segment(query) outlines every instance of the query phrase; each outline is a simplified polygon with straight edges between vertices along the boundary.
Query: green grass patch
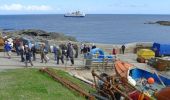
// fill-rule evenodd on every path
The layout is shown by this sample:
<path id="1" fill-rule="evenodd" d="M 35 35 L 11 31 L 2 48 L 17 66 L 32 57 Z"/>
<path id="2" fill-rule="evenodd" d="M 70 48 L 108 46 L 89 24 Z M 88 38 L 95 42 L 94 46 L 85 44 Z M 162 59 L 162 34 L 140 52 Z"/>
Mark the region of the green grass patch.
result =
<path id="1" fill-rule="evenodd" d="M 71 91 L 64 86 L 59 83 L 55 81 L 46 74 L 43 74 L 36 69 L 14 69 L 10 70 L 0 71 L 0 100 L 82 100 L 86 99 L 82 97 Z M 56 72 L 65 77 L 67 77 L 73 79 L 76 83 L 80 83 L 81 86 L 86 88 L 81 81 L 78 80 L 72 77 L 67 73 L 62 71 L 59 71 L 55 70 Z M 92 89 L 88 89 L 87 91 L 88 91 Z"/>
<path id="2" fill-rule="evenodd" d="M 76 84 L 80 87 L 87 92 L 92 93 L 96 92 L 96 90 L 89 85 L 80 80 L 76 78 L 75 78 L 68 73 L 64 71 L 60 70 L 50 69 L 48 69 L 54 71 L 55 73 L 61 77 L 62 77 Z"/>

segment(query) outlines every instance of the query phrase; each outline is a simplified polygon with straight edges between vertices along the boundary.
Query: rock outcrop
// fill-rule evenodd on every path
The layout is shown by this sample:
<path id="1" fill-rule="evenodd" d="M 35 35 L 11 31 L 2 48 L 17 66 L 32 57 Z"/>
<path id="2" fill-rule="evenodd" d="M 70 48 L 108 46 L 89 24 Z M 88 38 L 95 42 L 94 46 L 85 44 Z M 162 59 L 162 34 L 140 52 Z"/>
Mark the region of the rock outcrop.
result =
<path id="1" fill-rule="evenodd" d="M 62 41 L 77 41 L 75 37 L 69 36 L 66 35 L 62 33 L 52 32 L 48 32 L 41 30 L 32 29 L 29 29 L 25 30 L 20 30 L 14 31 L 16 30 L 10 31 L 4 31 L 2 32 L 5 37 L 5 35 L 7 36 L 16 38 L 14 37 L 32 37 L 36 39 L 43 40 L 53 40 L 57 41 L 55 40 Z"/>
<path id="2" fill-rule="evenodd" d="M 154 22 L 148 22 L 143 24 L 157 24 L 165 26 L 170 26 L 170 21 L 158 21 Z"/>
<path id="3" fill-rule="evenodd" d="M 170 26 L 170 21 L 158 21 L 154 23 L 162 25 L 166 26 Z"/>

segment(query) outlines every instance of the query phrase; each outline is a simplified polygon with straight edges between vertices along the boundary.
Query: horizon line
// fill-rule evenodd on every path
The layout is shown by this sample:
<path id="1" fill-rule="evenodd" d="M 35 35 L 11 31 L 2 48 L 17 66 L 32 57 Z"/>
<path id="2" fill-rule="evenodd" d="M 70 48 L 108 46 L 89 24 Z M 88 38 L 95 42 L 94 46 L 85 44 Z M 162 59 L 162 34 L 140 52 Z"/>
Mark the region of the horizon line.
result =
<path id="1" fill-rule="evenodd" d="M 151 14 L 145 13 L 141 14 L 143 13 L 136 14 L 138 13 L 114 13 L 116 14 L 110 13 L 88 13 L 85 15 L 170 15 L 170 14 L 161 14 L 155 13 Z M 36 14 L 32 13 L 33 14 L 29 13 L 31 14 L 27 13 L 29 14 L 26 13 L 24 14 L 0 14 L 0 16 L 3 15 L 64 15 L 64 13 L 57 13 L 59 14 L 55 13 L 57 14 L 53 13 L 38 13 L 40 14 L 36 13 L 38 14 L 34 13 Z"/>

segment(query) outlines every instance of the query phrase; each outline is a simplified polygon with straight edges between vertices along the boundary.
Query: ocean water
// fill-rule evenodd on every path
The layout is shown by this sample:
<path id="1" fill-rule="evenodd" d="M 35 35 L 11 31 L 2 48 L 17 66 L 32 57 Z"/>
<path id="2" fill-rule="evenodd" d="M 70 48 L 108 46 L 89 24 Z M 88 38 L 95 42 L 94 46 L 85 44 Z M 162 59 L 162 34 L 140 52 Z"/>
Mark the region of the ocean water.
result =
<path id="1" fill-rule="evenodd" d="M 143 24 L 147 22 L 152 22 L 160 20 L 166 20 L 170 21 L 170 15 L 130 15 L 102 14 L 89 14 L 85 16 L 87 17 L 81 18 L 65 17 L 62 15 L 0 15 L 0 29 L 9 29 L 13 30 L 22 29 L 40 29 L 51 32 L 60 32 L 65 34 L 68 35 L 76 37 L 79 41 L 83 41 L 103 43 L 107 43 L 111 44 L 120 43 L 120 44 L 132 42 L 153 42 L 170 43 L 170 26 L 163 26 L 156 24 Z"/>

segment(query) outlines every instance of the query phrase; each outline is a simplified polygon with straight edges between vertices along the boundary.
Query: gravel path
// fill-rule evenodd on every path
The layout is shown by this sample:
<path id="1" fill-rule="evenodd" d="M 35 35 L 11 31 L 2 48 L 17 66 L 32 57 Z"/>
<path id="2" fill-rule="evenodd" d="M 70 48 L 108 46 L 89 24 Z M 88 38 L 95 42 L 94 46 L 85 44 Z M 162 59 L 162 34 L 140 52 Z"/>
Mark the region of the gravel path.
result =
<path id="1" fill-rule="evenodd" d="M 61 64 L 61 61 L 59 65 L 56 64 L 56 61 L 54 61 L 53 54 L 48 54 L 49 58 L 50 58 L 49 62 L 45 63 L 39 63 L 41 62 L 40 58 L 40 54 L 37 54 L 37 60 L 35 61 L 33 61 L 34 66 L 32 67 L 34 68 L 49 67 L 60 68 L 71 67 L 69 68 L 79 67 L 83 66 L 83 59 L 79 58 L 80 59 L 75 59 L 75 65 L 73 66 L 69 66 L 71 65 L 70 61 L 67 61 L 65 60 L 66 63 L 65 64 Z M 11 59 L 8 59 L 7 56 L 4 56 L 4 52 L 0 52 L 0 69 L 10 69 L 21 68 L 25 68 L 25 64 L 24 62 L 20 62 L 20 56 L 16 56 L 15 52 L 14 54 L 13 52 L 12 55 Z M 31 67 L 29 63 L 28 65 L 30 67 Z"/>
<path id="2" fill-rule="evenodd" d="M 61 64 L 57 65 L 53 58 L 53 54 L 48 54 L 50 61 L 47 63 L 40 63 L 40 56 L 41 55 L 37 54 L 37 61 L 33 61 L 34 66 L 32 67 L 28 64 L 30 67 L 27 68 L 35 68 L 50 67 L 65 70 L 72 74 L 74 74 L 82 76 L 89 80 L 93 80 L 93 78 L 91 74 L 91 69 L 81 70 L 84 69 L 85 62 L 82 57 L 82 55 L 77 59 L 75 59 L 75 64 L 74 66 L 70 66 L 71 64 L 69 60 L 66 64 Z M 20 56 L 16 56 L 16 54 L 14 53 L 12 53 L 12 57 L 13 58 L 9 59 L 6 57 L 5 57 L 3 52 L 0 52 L 0 70 L 8 69 L 25 68 L 25 64 L 22 62 L 20 62 Z M 130 63 L 137 67 L 144 69 L 151 70 L 155 70 L 155 69 L 151 67 L 144 63 L 138 63 L 136 60 L 137 57 L 136 54 L 131 53 L 130 53 L 123 54 L 119 54 L 117 55 L 117 59 L 119 59 Z M 108 70 L 100 69 L 95 69 L 98 74 L 105 72 L 106 73 L 111 74 L 109 75 L 115 74 L 115 73 L 114 69 L 106 69 Z M 163 71 L 161 72 L 157 72 L 159 73 L 168 76 L 166 77 L 170 77 L 170 71 Z M 81 69 L 79 70 L 74 70 L 76 69 Z M 66 63 L 66 60 L 65 61 Z"/>

